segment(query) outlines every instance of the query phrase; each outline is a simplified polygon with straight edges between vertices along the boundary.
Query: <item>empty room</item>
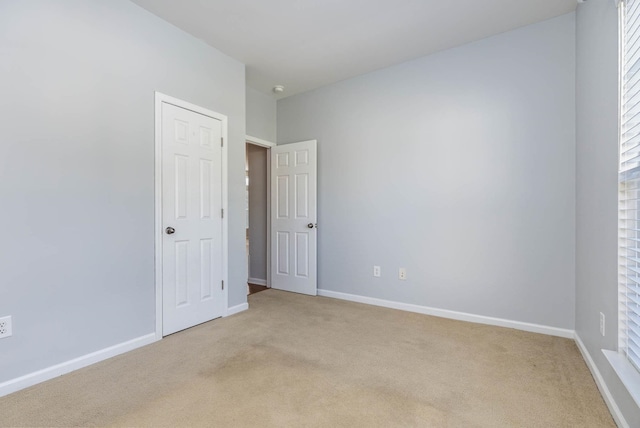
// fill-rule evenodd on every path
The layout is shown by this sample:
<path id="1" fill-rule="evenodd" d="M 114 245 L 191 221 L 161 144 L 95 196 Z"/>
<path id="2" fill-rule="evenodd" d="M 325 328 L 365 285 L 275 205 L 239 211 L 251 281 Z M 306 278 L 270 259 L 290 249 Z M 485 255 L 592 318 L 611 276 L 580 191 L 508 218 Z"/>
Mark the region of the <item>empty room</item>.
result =
<path id="1" fill-rule="evenodd" d="M 0 258 L 0 427 L 22 426 L 501 427 L 640 427 L 640 36 L 640 0 L 435 0 L 361 1 L 291 0 L 5 0 L 0 1 L 0 184 L 4 230 Z"/>

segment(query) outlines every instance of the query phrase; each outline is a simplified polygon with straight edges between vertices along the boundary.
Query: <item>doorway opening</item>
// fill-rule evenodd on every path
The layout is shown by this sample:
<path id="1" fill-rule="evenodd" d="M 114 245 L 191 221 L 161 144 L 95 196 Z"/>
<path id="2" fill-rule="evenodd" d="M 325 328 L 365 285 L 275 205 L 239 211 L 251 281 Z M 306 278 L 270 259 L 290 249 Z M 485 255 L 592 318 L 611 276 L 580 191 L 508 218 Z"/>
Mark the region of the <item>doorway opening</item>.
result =
<path id="1" fill-rule="evenodd" d="M 246 213 L 245 217 L 246 235 L 247 270 L 247 295 L 253 294 L 270 288 L 270 156 L 270 149 L 274 144 L 251 137 L 246 137 L 245 186 L 246 184 L 245 203 Z"/>
<path id="2" fill-rule="evenodd" d="M 269 288 L 317 296 L 317 140 L 311 140 L 276 146 L 272 143 L 246 136 L 246 227 L 247 269 L 247 294 Z"/>

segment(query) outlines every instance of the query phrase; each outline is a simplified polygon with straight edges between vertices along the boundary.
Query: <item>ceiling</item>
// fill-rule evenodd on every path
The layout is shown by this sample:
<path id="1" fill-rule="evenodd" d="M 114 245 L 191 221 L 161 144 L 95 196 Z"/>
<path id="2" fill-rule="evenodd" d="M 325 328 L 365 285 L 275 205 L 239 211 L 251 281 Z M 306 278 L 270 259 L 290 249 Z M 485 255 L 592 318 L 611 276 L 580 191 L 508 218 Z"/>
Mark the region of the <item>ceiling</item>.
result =
<path id="1" fill-rule="evenodd" d="M 577 0 L 269 0 L 131 0 L 149 11 L 232 57 L 246 64 L 247 85 L 264 93 L 270 93 L 275 84 L 284 85 L 285 91 L 279 98 L 310 90 L 341 80 L 557 16 L 575 10 Z"/>

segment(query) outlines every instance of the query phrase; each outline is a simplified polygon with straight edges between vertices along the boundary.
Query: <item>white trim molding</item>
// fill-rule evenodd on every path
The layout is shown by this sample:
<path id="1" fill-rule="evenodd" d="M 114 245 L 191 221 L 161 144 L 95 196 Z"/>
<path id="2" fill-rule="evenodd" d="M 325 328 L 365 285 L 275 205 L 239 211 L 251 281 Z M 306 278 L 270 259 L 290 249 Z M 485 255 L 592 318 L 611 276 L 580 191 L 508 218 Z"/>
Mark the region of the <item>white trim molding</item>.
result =
<path id="1" fill-rule="evenodd" d="M 629 428 L 629 426 L 616 403 L 601 374 L 586 347 L 578 334 L 576 333 L 574 338 L 578 348 L 589 369 L 604 400 L 617 426 L 621 428 Z"/>
<path id="2" fill-rule="evenodd" d="M 574 330 L 565 329 L 554 327 L 536 324 L 491 317 L 435 308 L 380 299 L 343 293 L 322 289 L 318 289 L 318 295 L 321 296 L 362 303 L 383 307 L 445 318 L 470 322 L 489 325 L 511 328 L 519 330 L 573 339 L 575 334 Z"/>
<path id="3" fill-rule="evenodd" d="M 222 219 L 222 279 L 224 284 L 229 284 L 228 277 L 228 191 L 228 120 L 227 116 L 182 100 L 155 91 L 155 98 L 155 226 L 155 279 L 156 301 L 156 318 L 155 335 L 158 340 L 162 338 L 162 243 L 163 236 L 162 217 L 162 104 L 167 103 L 182 108 L 219 120 L 222 126 L 222 135 L 224 143 L 222 147 L 222 207 L 226 213 Z M 225 306 L 228 306 L 228 286 L 223 290 Z"/>
<path id="4" fill-rule="evenodd" d="M 266 173 L 267 197 L 266 217 L 267 221 L 267 249 L 266 256 L 267 260 L 266 267 L 267 278 L 264 284 L 255 282 L 255 284 L 264 285 L 270 288 L 271 280 L 271 216 L 271 163 L 270 159 L 271 155 L 271 148 L 276 147 L 275 143 L 255 137 L 247 135 L 245 135 L 245 142 L 268 149 L 267 150 L 267 171 Z M 252 280 L 250 277 L 249 282 Z"/>
<path id="5" fill-rule="evenodd" d="M 110 358 L 150 344 L 157 341 L 155 332 L 146 335 L 70 360 L 11 380 L 0 383 L 0 397 L 57 377 L 102 361 Z"/>
<path id="6" fill-rule="evenodd" d="M 248 283 L 254 284 L 256 285 L 267 286 L 267 280 L 265 279 L 252 278 L 248 278 Z"/>
<path id="7" fill-rule="evenodd" d="M 247 143 L 249 143 L 260 146 L 268 148 L 271 148 L 276 146 L 276 144 L 272 142 L 255 137 L 247 135 L 245 135 L 245 139 Z"/>
<path id="8" fill-rule="evenodd" d="M 625 355 L 620 352 L 611 350 L 602 350 L 604 355 L 638 407 L 640 407 L 640 374 L 636 368 L 631 363 Z"/>
<path id="9" fill-rule="evenodd" d="M 624 0 L 613 0 L 615 7 L 619 7 Z M 586 0 L 576 0 L 576 3 L 579 4 L 585 3 L 588 1 Z"/>
<path id="10" fill-rule="evenodd" d="M 245 311 L 249 309 L 248 303 L 244 303 L 231 307 L 228 308 L 225 317 L 228 316 L 234 315 L 241 312 Z"/>

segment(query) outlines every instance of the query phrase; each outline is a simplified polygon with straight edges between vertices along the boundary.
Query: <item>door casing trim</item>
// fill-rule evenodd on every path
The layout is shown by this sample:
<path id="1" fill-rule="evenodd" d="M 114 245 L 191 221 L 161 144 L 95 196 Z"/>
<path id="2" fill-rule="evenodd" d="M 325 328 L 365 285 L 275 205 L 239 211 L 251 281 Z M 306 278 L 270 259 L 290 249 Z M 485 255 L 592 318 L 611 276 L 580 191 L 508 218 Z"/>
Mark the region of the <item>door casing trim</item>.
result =
<path id="1" fill-rule="evenodd" d="M 222 148 L 222 206 L 225 214 L 222 220 L 222 279 L 225 285 L 223 293 L 224 309 L 223 316 L 227 316 L 229 311 L 228 306 L 228 219 L 229 215 L 228 204 L 228 184 L 227 180 L 228 172 L 228 120 L 227 116 L 156 91 L 155 96 L 155 144 L 154 167 L 155 209 L 154 233 L 155 241 L 155 299 L 156 303 L 155 318 L 155 336 L 156 340 L 162 339 L 162 324 L 163 320 L 162 301 L 162 265 L 163 261 L 162 246 L 162 121 L 162 104 L 167 103 L 221 121 L 224 144 Z"/>
<path id="2" fill-rule="evenodd" d="M 247 135 L 245 137 L 246 142 L 252 144 L 259 146 L 264 147 L 268 149 L 276 146 L 276 144 L 272 142 L 262 139 L 258 138 Z"/>
<path id="3" fill-rule="evenodd" d="M 271 180 L 271 163 L 270 159 L 271 155 L 271 148 L 276 146 L 276 144 L 266 140 L 251 136 L 245 135 L 245 143 L 265 148 L 267 160 L 266 179 L 267 194 L 266 203 L 266 210 L 267 234 L 266 239 L 267 243 L 266 260 L 266 286 L 270 288 L 271 286 Z M 247 271 L 248 282 L 252 282 L 248 272 Z M 245 152 L 246 150 L 246 144 L 245 146 Z"/>

